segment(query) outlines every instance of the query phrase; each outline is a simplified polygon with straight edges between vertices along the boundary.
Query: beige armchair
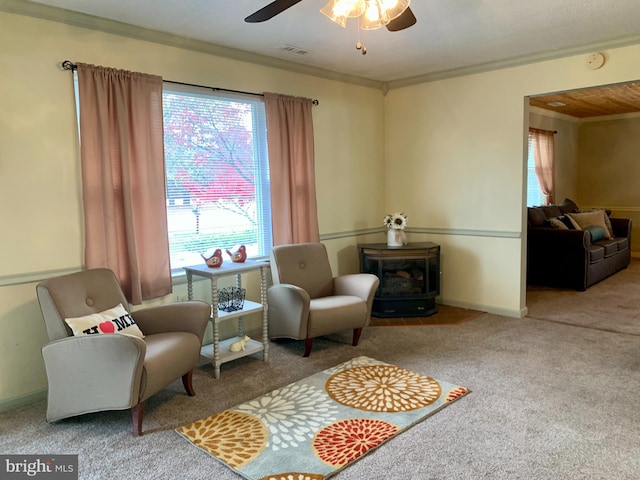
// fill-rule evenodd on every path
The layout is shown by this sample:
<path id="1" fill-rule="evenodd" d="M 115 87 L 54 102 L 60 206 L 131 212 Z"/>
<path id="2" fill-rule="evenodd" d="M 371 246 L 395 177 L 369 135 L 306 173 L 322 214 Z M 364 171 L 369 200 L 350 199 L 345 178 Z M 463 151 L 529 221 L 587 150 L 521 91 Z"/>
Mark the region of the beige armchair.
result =
<path id="1" fill-rule="evenodd" d="M 273 284 L 268 291 L 269 338 L 290 338 L 305 341 L 305 357 L 309 356 L 313 343 L 313 338 L 341 331 L 353 329 L 353 346 L 358 345 L 363 327 L 369 324 L 373 299 L 380 280 L 373 274 L 352 274 L 333 277 L 325 245 L 321 243 L 298 244 L 277 246 L 271 250 L 271 268 Z"/>
<path id="2" fill-rule="evenodd" d="M 126 314 L 130 310 L 119 283 L 113 272 L 107 269 L 93 269 L 46 280 L 37 285 L 36 291 L 50 341 L 42 349 L 48 382 L 48 401 L 46 419 L 50 422 L 87 413 L 108 410 L 132 409 L 133 436 L 141 435 L 145 402 L 149 397 L 181 377 L 188 395 L 195 395 L 192 384 L 192 371 L 198 362 L 203 335 L 211 313 L 210 305 L 203 302 L 185 302 L 151 307 Z M 91 322 L 101 318 L 95 327 L 85 329 L 85 333 L 99 333 L 98 329 L 115 330 L 125 328 L 135 334 L 80 334 L 75 336 L 68 322 L 76 326 L 83 322 Z M 94 315 L 108 310 L 119 304 L 124 307 L 125 315 L 106 322 L 103 315 Z M 144 337 L 136 336 L 141 331 Z"/>

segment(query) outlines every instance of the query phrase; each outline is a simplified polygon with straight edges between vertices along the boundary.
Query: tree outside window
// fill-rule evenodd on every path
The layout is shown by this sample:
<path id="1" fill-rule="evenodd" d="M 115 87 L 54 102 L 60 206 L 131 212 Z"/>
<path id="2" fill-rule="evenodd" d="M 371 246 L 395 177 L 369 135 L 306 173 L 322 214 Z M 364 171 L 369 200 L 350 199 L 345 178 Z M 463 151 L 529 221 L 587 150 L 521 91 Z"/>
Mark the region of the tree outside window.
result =
<path id="1" fill-rule="evenodd" d="M 269 195 L 268 162 L 266 151 L 266 128 L 263 101 L 258 98 L 245 98 L 216 92 L 208 89 L 165 86 L 163 100 L 167 194 L 167 211 L 172 269 L 203 262 L 201 254 L 206 255 L 214 248 L 232 249 L 241 244 L 246 246 L 250 257 L 267 255 L 271 246 L 271 229 Z"/>

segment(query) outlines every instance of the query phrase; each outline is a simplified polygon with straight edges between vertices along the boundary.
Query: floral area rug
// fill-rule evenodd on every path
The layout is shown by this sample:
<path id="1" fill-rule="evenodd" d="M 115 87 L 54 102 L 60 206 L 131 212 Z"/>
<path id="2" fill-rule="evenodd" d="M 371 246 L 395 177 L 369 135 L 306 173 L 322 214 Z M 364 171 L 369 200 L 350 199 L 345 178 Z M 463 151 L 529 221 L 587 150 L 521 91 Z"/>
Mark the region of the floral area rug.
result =
<path id="1" fill-rule="evenodd" d="M 272 479 L 296 479 L 312 480 L 328 478 L 360 457 L 401 432 L 433 414 L 469 392 L 467 388 L 447 383 L 367 357 L 361 356 L 209 417 L 177 429 L 179 434 L 245 478 L 253 480 Z"/>

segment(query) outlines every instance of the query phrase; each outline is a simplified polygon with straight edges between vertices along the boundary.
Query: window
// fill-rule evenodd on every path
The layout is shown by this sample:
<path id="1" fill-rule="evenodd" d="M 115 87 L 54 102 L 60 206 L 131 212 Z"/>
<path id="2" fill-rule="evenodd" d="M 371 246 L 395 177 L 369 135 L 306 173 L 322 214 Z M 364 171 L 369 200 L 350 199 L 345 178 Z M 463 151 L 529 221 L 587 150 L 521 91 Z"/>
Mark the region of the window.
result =
<path id="1" fill-rule="evenodd" d="M 223 92 L 204 88 L 165 83 L 163 94 L 163 106 L 167 195 L 167 212 L 171 265 L 172 269 L 203 262 L 201 254 L 208 255 L 216 248 L 232 250 L 239 245 L 246 245 L 248 257 L 268 256 L 271 246 L 271 217 L 265 115 L 264 103 L 261 97 Z"/>
<path id="2" fill-rule="evenodd" d="M 545 196 L 542 191 L 536 174 L 534 157 L 535 153 L 535 144 L 532 133 L 529 133 L 528 150 L 527 177 L 527 206 L 539 206 L 545 204 Z"/>

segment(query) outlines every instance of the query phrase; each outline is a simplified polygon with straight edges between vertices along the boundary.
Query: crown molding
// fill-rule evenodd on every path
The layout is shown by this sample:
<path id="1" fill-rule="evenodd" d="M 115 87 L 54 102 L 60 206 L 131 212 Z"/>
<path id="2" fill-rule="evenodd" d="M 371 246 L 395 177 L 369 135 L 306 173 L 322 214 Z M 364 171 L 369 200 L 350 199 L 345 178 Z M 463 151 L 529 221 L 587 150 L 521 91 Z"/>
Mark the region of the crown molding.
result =
<path id="1" fill-rule="evenodd" d="M 190 50 L 254 64 L 356 85 L 383 90 L 384 82 L 341 73 L 258 54 L 158 31 L 83 13 L 36 3 L 26 0 L 0 0 L 0 11 L 43 19 L 73 26 L 136 39 Z"/>
<path id="2" fill-rule="evenodd" d="M 640 34 L 609 41 L 515 57 L 508 59 L 480 64 L 384 82 L 310 66 L 201 41 L 128 24 L 95 16 L 32 2 L 28 0 L 0 0 L 0 11 L 48 20 L 74 26 L 200 52 L 222 57 L 317 77 L 381 90 L 385 95 L 389 90 L 451 78 L 481 73 L 604 50 L 623 47 L 640 43 Z"/>
<path id="3" fill-rule="evenodd" d="M 387 82 L 387 87 L 389 90 L 456 77 L 465 76 L 541 62 L 583 54 L 640 44 L 640 35 L 634 35 L 613 40 L 602 42 L 543 52 L 515 57 L 508 59 L 472 65 L 455 69 L 430 73 L 422 75 Z"/>

